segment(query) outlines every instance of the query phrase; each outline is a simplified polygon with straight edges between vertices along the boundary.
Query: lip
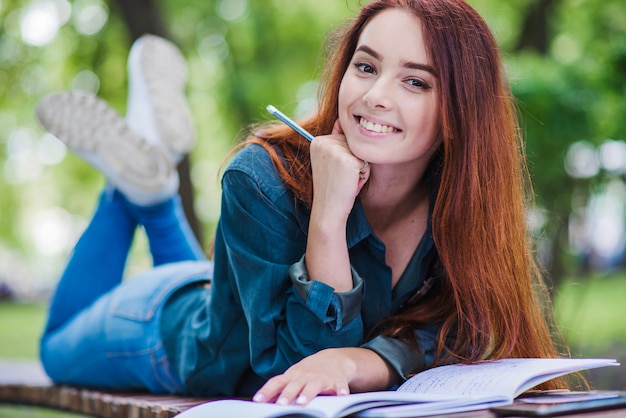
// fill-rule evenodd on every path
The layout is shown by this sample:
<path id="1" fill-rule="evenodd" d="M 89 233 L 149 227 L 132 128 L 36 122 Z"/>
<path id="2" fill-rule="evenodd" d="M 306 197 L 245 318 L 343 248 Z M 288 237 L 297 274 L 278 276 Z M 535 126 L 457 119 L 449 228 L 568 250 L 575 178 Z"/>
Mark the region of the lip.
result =
<path id="1" fill-rule="evenodd" d="M 402 131 L 401 129 L 394 125 L 381 119 L 374 117 L 362 115 L 354 115 L 354 119 L 360 131 L 368 135 L 383 136 L 396 134 Z M 364 119 L 368 122 L 379 125 L 393 128 L 393 131 L 387 132 L 378 132 L 366 129 L 365 127 L 361 125 L 361 120 Z"/>

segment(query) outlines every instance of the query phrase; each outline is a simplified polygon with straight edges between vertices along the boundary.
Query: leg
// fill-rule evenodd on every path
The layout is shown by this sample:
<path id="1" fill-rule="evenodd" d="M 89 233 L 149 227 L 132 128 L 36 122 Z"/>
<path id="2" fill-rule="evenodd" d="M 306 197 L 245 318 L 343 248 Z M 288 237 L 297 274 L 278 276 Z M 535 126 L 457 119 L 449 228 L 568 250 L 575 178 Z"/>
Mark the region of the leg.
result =
<path id="1" fill-rule="evenodd" d="M 212 264 L 202 260 L 204 256 L 187 223 L 177 196 L 178 178 L 174 165 L 193 145 L 193 134 L 190 117 L 183 93 L 185 74 L 178 78 L 152 76 L 159 73 L 161 64 L 175 64 L 185 70 L 184 63 L 172 46 L 153 39 L 145 41 L 136 51 L 132 66 L 134 79 L 129 104 L 132 122 L 127 123 L 104 102 L 94 97 L 73 93 L 50 95 L 39 103 L 36 113 L 42 125 L 105 175 L 112 186 L 115 206 L 129 223 L 118 230 L 116 212 L 105 210 L 104 201 L 94 217 L 94 221 L 77 247 L 55 295 L 49 321 L 41 343 L 41 359 L 47 373 L 55 382 L 120 389 L 147 389 L 154 392 L 180 392 L 183 387 L 167 361 L 160 335 L 160 317 L 163 305 L 169 296 L 181 287 L 194 282 L 209 280 L 212 276 Z M 121 283 L 123 270 L 135 227 L 140 223 L 144 226 L 149 239 L 155 265 L 159 266 L 134 279 Z M 127 237 L 125 242 L 109 241 L 108 233 Z M 85 292 L 88 297 L 65 304 L 78 293 Z M 161 81 L 175 81 L 163 90 Z M 108 268 L 102 256 L 110 261 L 112 268 Z M 88 268 L 97 269 L 98 273 L 93 276 Z M 172 109 L 162 107 L 162 103 L 173 105 Z M 176 98 L 179 102 L 173 102 L 167 96 Z M 179 136 L 186 127 L 185 135 Z"/>
<path id="2" fill-rule="evenodd" d="M 143 225 L 147 234 L 154 266 L 181 261 L 205 260 L 204 254 L 188 224 L 178 196 L 153 206 L 141 206 L 131 203 L 118 191 L 109 189 L 101 195 L 99 204 L 89 225 L 80 238 L 61 277 L 50 306 L 49 316 L 45 331 L 47 333 L 57 328 L 97 299 L 121 283 L 127 258 L 137 224 Z"/>
<path id="3" fill-rule="evenodd" d="M 101 196 L 93 218 L 76 245 L 58 285 L 51 303 L 45 334 L 57 328 L 122 281 L 125 265 L 136 227 L 136 222 L 130 215 L 124 204 L 124 200 L 120 193 L 112 190 L 106 190 Z"/>
<path id="4" fill-rule="evenodd" d="M 151 207 L 145 207 L 132 204 L 119 191 L 111 189 L 103 194 L 92 221 L 77 244 L 54 297 L 46 330 L 42 338 L 40 350 L 42 363 L 49 376 L 58 383 L 123 390 L 148 390 L 155 393 L 182 393 L 184 388 L 168 360 L 161 338 L 161 314 L 163 305 L 176 290 L 190 283 L 210 280 L 212 276 L 212 263 L 200 260 L 204 257 L 184 217 L 179 198 L 172 198 Z M 145 224 L 156 264 L 164 264 L 135 278 L 122 282 L 124 266 L 138 220 Z"/>
<path id="5" fill-rule="evenodd" d="M 137 222 L 143 226 L 147 235 L 154 266 L 175 262 L 206 259 L 205 255 L 190 227 L 183 210 L 180 197 L 177 195 L 158 204 L 150 206 L 136 205 L 127 200 L 127 208 Z"/>
<path id="6" fill-rule="evenodd" d="M 211 262 L 190 261 L 168 264 L 148 271 L 123 283 L 101 297 L 61 326 L 45 335 L 41 343 L 41 358 L 44 368 L 53 381 L 64 384 L 120 390 L 148 390 L 155 393 L 183 393 L 183 385 L 168 361 L 161 339 L 161 321 L 162 307 L 171 294 L 185 285 L 200 281 L 206 281 L 212 277 L 212 266 Z"/>

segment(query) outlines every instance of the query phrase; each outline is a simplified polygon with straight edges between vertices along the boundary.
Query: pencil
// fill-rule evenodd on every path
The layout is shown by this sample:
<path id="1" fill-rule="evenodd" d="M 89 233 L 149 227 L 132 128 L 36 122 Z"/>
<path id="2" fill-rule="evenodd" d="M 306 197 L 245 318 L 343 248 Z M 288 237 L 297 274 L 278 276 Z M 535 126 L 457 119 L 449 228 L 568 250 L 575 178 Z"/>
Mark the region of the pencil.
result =
<path id="1" fill-rule="evenodd" d="M 272 105 L 267 105 L 266 110 L 271 114 L 283 122 L 305 138 L 309 141 L 312 141 L 314 138 L 312 134 L 307 131 L 291 119 L 277 109 Z"/>

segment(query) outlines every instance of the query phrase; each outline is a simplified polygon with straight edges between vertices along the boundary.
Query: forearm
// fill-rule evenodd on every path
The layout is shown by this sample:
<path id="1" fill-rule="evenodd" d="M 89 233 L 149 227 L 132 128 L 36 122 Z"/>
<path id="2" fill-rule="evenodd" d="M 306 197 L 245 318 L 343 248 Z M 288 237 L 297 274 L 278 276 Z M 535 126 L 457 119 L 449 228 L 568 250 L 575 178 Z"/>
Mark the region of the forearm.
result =
<path id="1" fill-rule="evenodd" d="M 347 221 L 364 181 L 359 172 L 362 162 L 350 152 L 340 124 L 336 122 L 331 135 L 318 137 L 311 143 L 310 152 L 313 181 L 313 197 L 307 242 L 306 264 L 310 279 L 320 281 L 334 288 L 336 292 L 344 292 L 352 289 L 351 269 L 346 240 L 346 231 Z"/>
<path id="2" fill-rule="evenodd" d="M 338 218 L 336 214 L 328 214 L 322 207 L 318 207 L 314 204 L 309 225 L 305 262 L 310 279 L 320 281 L 334 288 L 336 292 L 345 292 L 351 290 L 353 286 L 349 255 L 346 240 L 346 219 Z"/>
<path id="3" fill-rule="evenodd" d="M 349 383 L 351 392 L 363 392 L 381 390 L 387 389 L 400 382 L 401 378 L 391 366 L 380 356 L 375 352 L 369 349 L 356 347 L 352 348 L 345 348 L 331 349 L 339 352 L 341 357 L 345 357 L 347 361 L 351 361 L 353 365 L 353 371 L 349 379 Z"/>

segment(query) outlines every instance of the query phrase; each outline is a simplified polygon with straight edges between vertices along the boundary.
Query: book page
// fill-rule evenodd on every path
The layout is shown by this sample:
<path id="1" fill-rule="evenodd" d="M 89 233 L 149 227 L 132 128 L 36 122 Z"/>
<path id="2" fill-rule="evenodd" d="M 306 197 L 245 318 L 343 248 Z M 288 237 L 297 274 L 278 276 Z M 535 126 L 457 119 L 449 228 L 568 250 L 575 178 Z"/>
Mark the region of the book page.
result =
<path id="1" fill-rule="evenodd" d="M 489 407 L 509 404 L 509 402 L 501 399 L 469 398 L 459 398 L 455 400 L 438 402 L 415 404 L 410 404 L 395 406 L 385 406 L 378 408 L 374 408 L 363 411 L 356 415 L 360 418 L 405 418 L 409 417 L 413 418 L 436 415 L 472 411 L 485 409 Z"/>
<path id="2" fill-rule="evenodd" d="M 295 416 L 315 418 L 326 418 L 324 414 L 318 411 L 313 410 L 309 411 L 301 407 L 293 406 L 283 406 L 271 403 L 258 403 L 241 400 L 228 399 L 208 402 L 191 408 L 177 415 L 177 418 L 211 418 L 215 417 L 226 418 L 271 418 L 287 416 Z"/>
<path id="3" fill-rule="evenodd" d="M 177 418 L 243 418 L 305 417 L 316 418 L 333 418 L 346 416 L 369 408 L 393 405 L 416 404 L 430 404 L 449 401 L 453 398 L 449 395 L 437 395 L 417 394 L 409 392 L 384 391 L 354 394 L 343 396 L 319 396 L 315 398 L 306 406 L 288 405 L 278 405 L 274 403 L 258 403 L 250 401 L 229 399 L 213 401 L 190 408 L 177 416 Z"/>
<path id="4" fill-rule="evenodd" d="M 506 359 L 482 362 L 467 365 L 459 364 L 438 367 L 420 373 L 405 382 L 398 390 L 418 393 L 441 394 L 456 394 L 460 396 L 505 397 L 511 400 L 523 392 L 543 382 L 562 375 L 582 370 L 618 364 L 613 359 L 536 359 L 525 358 L 521 359 Z"/>
<path id="5" fill-rule="evenodd" d="M 371 410 L 361 416 L 392 417 L 423 416 L 428 414 L 480 409 L 499 404 L 511 402 L 516 395 L 538 384 L 556 376 L 591 368 L 614 365 L 618 365 L 615 360 L 598 359 L 505 359 L 468 365 L 456 365 L 442 366 L 420 373 L 408 380 L 396 391 L 369 392 L 344 396 L 318 396 L 306 406 L 289 405 L 285 406 L 269 403 L 258 403 L 242 400 L 224 400 L 209 402 L 192 408 L 178 415 L 177 418 L 242 418 L 302 417 L 319 418 L 343 417 L 360 411 Z"/>

